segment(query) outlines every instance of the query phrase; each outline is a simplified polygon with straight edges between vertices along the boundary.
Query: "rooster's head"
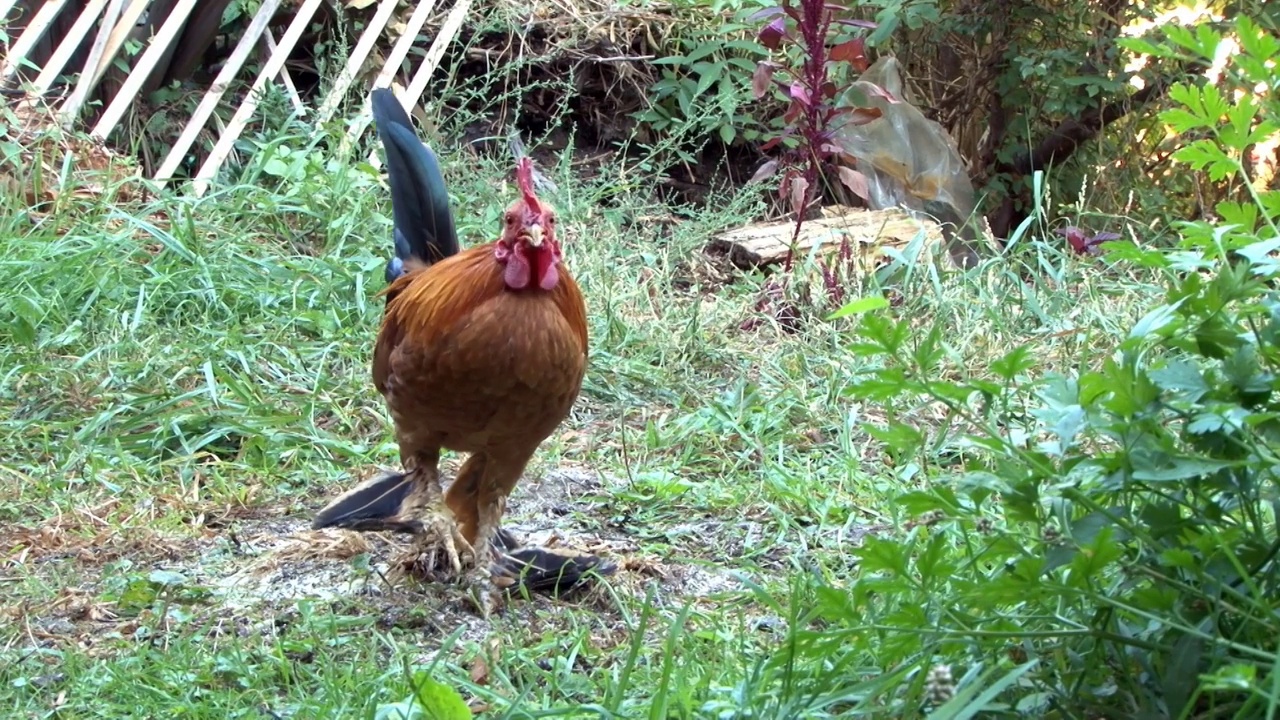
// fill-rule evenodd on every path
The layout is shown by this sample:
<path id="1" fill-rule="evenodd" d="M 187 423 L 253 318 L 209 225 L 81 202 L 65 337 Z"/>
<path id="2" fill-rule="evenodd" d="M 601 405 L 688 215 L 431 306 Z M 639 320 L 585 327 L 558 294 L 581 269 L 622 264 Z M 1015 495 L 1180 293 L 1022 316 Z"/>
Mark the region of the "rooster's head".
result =
<path id="1" fill-rule="evenodd" d="M 552 290 L 558 282 L 557 265 L 561 258 L 561 252 L 556 236 L 556 214 L 554 208 L 536 196 L 533 186 L 533 166 L 530 158 L 522 157 L 517 161 L 516 178 L 521 197 L 513 202 L 504 213 L 502 234 L 495 248 L 495 257 L 506 266 L 504 278 L 508 287 L 514 290 L 534 289 Z"/>

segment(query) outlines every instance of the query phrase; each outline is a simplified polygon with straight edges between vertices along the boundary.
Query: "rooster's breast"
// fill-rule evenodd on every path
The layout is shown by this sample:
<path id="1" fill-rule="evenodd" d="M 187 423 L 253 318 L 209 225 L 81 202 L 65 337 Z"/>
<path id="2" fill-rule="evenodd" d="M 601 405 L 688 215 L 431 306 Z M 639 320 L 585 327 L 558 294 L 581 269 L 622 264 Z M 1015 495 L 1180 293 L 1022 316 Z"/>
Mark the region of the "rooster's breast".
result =
<path id="1" fill-rule="evenodd" d="M 551 433 L 567 415 L 580 390 L 587 362 L 581 339 L 550 294 L 542 292 L 499 292 L 436 333 L 428 345 L 403 342 L 392 353 L 384 394 L 401 435 L 406 430 L 428 444 L 466 452 L 527 445 L 530 451 Z"/>

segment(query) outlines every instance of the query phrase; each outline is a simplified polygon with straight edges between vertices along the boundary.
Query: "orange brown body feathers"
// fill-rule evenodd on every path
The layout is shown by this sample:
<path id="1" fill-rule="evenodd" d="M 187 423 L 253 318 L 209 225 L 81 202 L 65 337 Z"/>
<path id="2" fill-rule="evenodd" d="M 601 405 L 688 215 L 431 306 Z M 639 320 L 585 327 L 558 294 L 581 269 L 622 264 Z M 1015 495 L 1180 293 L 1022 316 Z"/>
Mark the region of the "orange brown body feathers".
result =
<path id="1" fill-rule="evenodd" d="M 431 152 L 423 152 L 398 102 L 386 91 L 375 91 L 375 118 L 387 149 L 393 197 L 410 205 L 396 212 L 395 257 L 387 266 L 386 306 L 373 353 L 372 376 L 391 413 L 405 471 L 368 481 L 337 498 L 318 514 L 312 527 L 344 527 L 361 530 L 409 530 L 425 538 L 439 537 L 456 571 L 467 552 L 473 565 L 485 554 L 510 551 L 515 541 L 498 528 L 506 500 L 538 447 L 567 416 L 580 391 L 586 369 L 588 342 L 585 301 L 564 261 L 556 232 L 556 211 L 533 193 L 531 162 L 525 157 L 517 163 L 516 178 L 520 196 L 505 211 L 498 240 L 458 252 L 442 176 Z M 559 557 L 554 551 L 526 548 L 500 556 L 539 575 L 526 584 L 556 587 L 567 579 L 572 585 L 585 569 L 607 567 L 591 556 Z M 437 468 L 443 449 L 471 453 L 443 497 Z"/>

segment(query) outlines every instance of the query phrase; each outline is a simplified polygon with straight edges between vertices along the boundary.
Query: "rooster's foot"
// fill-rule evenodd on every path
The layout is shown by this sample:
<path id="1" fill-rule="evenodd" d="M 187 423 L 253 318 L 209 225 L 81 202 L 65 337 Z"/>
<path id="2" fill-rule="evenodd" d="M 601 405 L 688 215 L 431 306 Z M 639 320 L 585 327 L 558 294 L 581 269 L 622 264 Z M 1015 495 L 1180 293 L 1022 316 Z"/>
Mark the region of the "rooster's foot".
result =
<path id="1" fill-rule="evenodd" d="M 423 518 L 407 563 L 412 574 L 424 578 L 439 580 L 458 577 L 465 568 L 474 568 L 478 563 L 477 554 L 462 533 L 456 522 L 445 512 L 436 511 Z"/>
<path id="2" fill-rule="evenodd" d="M 483 566 L 477 566 L 466 573 L 463 581 L 468 599 L 472 602 L 480 616 L 484 619 L 489 619 L 493 613 L 499 611 L 503 605 L 504 596 L 494 585 L 491 568 Z"/>

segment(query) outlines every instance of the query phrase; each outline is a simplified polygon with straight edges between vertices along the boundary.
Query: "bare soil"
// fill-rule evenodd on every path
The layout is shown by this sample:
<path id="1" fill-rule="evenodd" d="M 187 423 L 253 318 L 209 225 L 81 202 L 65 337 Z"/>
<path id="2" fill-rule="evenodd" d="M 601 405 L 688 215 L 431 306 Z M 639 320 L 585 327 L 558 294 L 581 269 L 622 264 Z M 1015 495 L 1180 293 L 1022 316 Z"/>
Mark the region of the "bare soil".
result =
<path id="1" fill-rule="evenodd" d="M 442 637 L 464 626 L 463 640 L 481 640 L 513 613 L 524 624 L 568 622 L 567 613 L 594 615 L 597 627 L 617 630 L 617 637 L 598 637 L 606 646 L 626 640 L 617 597 L 642 596 L 653 586 L 655 601 L 662 606 L 716 602 L 718 594 L 742 588 L 734 574 L 721 566 L 741 553 L 753 533 L 752 525 L 718 523 L 710 519 L 693 519 L 685 526 L 666 528 L 672 537 L 699 537 L 685 558 L 661 557 L 645 551 L 625 530 L 606 522 L 610 489 L 624 481 L 576 468 L 563 468 L 521 482 L 512 498 L 503 524 L 527 545 L 566 546 L 604 556 L 617 564 L 616 574 L 565 597 L 511 597 L 499 612 L 485 621 L 461 585 L 388 579 L 388 561 L 407 548 L 408 537 L 388 534 L 309 529 L 310 517 L 258 508 L 248 517 L 198 528 L 190 535 L 168 535 L 140 529 L 92 534 L 65 521 L 53 521 L 36 528 L 10 527 L 0 532 L 6 566 L 40 578 L 41 583 L 53 590 L 53 601 L 36 603 L 4 597 L 4 586 L 24 579 L 15 576 L 0 584 L 0 617 L 20 623 L 30 646 L 73 642 L 85 647 L 155 629 L 148 613 L 122 613 L 104 594 L 104 565 L 122 560 L 132 561 L 131 571 L 144 577 L 155 570 L 181 574 L 184 588 L 201 588 L 207 595 L 198 605 L 213 632 L 245 632 L 283 622 L 297 613 L 299 600 L 374 618 L 382 628 L 421 631 Z"/>

